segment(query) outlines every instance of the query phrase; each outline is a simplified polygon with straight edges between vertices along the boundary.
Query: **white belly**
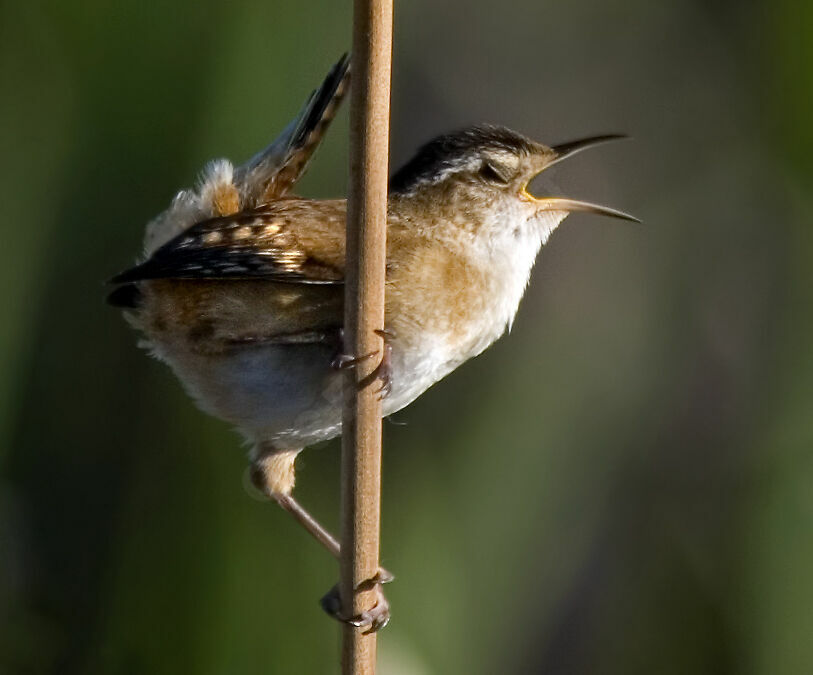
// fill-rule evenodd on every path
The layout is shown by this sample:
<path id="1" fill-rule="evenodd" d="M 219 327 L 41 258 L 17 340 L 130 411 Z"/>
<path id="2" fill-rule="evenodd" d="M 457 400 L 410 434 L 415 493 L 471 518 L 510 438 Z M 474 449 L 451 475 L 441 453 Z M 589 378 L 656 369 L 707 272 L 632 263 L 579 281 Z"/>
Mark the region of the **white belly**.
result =
<path id="1" fill-rule="evenodd" d="M 168 363 L 201 408 L 208 413 L 234 424 L 252 441 L 269 443 L 281 449 L 300 448 L 341 434 L 343 373 L 332 368 L 330 364 L 335 355 L 335 348 L 324 345 L 261 345 L 237 348 L 228 354 L 204 355 L 174 349 L 169 345 L 155 345 L 155 356 Z M 392 414 L 410 403 L 429 387 L 451 371 L 459 362 L 441 350 L 431 349 L 420 353 L 410 350 L 400 350 L 395 342 L 391 361 L 391 393 L 383 401 L 383 415 Z"/>

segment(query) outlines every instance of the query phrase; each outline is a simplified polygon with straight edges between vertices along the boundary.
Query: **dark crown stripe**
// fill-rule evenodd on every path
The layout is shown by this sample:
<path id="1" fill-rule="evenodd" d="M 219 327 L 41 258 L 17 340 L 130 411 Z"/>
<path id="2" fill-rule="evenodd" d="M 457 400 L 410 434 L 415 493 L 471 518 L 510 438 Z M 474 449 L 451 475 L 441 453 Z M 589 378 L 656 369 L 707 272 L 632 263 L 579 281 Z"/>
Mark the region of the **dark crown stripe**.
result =
<path id="1" fill-rule="evenodd" d="M 470 157 L 472 153 L 490 149 L 527 153 L 534 152 L 535 144 L 527 138 L 504 127 L 491 125 L 478 125 L 440 136 L 421 147 L 413 158 L 391 177 L 389 187 L 391 193 L 408 192 L 417 184 L 429 181 L 446 170 L 452 169 Z"/>

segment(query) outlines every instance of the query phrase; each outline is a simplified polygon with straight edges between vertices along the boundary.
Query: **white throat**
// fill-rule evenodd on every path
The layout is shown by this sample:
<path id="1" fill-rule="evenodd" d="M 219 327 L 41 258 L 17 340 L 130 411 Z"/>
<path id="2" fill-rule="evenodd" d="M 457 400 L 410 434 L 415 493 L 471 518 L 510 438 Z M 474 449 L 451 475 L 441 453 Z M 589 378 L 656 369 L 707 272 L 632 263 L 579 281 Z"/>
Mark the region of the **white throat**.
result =
<path id="1" fill-rule="evenodd" d="M 532 269 L 541 248 L 562 220 L 566 217 L 567 213 L 556 211 L 535 211 L 530 214 L 526 212 L 521 214 L 513 214 L 513 218 L 502 224 L 498 237 L 492 237 L 490 243 L 492 263 L 497 273 L 495 281 L 499 286 L 497 293 L 498 298 L 494 305 L 495 311 L 500 321 L 500 334 L 506 329 L 510 331 L 521 300 L 527 287 Z"/>

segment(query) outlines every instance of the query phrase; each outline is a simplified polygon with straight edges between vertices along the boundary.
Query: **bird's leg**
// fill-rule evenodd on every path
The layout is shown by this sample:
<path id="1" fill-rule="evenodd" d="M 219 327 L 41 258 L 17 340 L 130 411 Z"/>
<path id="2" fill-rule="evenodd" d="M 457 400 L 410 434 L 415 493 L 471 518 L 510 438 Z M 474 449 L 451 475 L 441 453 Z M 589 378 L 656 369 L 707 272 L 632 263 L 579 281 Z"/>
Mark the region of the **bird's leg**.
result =
<path id="1" fill-rule="evenodd" d="M 314 537 L 334 558 L 339 559 L 341 551 L 339 541 L 291 496 L 295 480 L 295 460 L 300 450 L 275 450 L 258 452 L 253 461 L 251 468 L 251 479 L 256 487 L 274 500 Z M 367 627 L 368 631 L 376 631 L 386 625 L 390 616 L 388 603 L 381 589 L 381 584 L 387 583 L 393 580 L 393 574 L 380 567 L 378 573 L 371 579 L 364 582 L 363 589 L 375 588 L 377 596 L 377 604 L 372 609 L 357 617 L 346 617 L 341 614 L 341 604 L 338 593 L 338 586 L 334 586 L 321 600 L 321 605 L 326 612 L 338 620 L 360 627 Z"/>
<path id="2" fill-rule="evenodd" d="M 390 606 L 381 588 L 382 584 L 392 581 L 394 577 L 391 573 L 380 567 L 375 576 L 360 585 L 359 590 L 374 590 L 376 594 L 376 605 L 356 617 L 345 617 L 341 611 L 341 601 L 338 584 L 333 586 L 320 600 L 320 604 L 326 613 L 340 621 L 359 627 L 367 628 L 365 632 L 374 632 L 384 627 L 390 620 Z M 341 550 L 339 542 L 306 510 L 290 495 L 272 495 L 278 504 L 289 513 L 320 543 L 338 560 Z"/>
<path id="3" fill-rule="evenodd" d="M 340 556 L 340 544 L 332 534 L 328 531 L 306 510 L 289 494 L 272 494 L 273 499 L 313 536 L 332 556 L 338 560 Z"/>
<path id="4" fill-rule="evenodd" d="M 334 536 L 291 496 L 295 480 L 295 460 L 300 450 L 295 450 L 282 450 L 260 451 L 252 463 L 251 472 L 252 481 L 257 488 L 275 501 L 299 523 L 334 557 L 338 559 L 340 554 L 340 545 Z"/>

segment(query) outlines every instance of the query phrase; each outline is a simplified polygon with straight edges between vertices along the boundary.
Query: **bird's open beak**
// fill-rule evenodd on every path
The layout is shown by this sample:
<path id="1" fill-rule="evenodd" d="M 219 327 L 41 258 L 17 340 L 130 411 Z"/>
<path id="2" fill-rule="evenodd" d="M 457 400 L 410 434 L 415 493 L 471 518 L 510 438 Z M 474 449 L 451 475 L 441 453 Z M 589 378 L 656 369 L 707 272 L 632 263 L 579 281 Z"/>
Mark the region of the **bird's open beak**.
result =
<path id="1" fill-rule="evenodd" d="M 579 211 L 593 213 L 622 219 L 634 222 L 641 223 L 640 219 L 619 210 L 604 206 L 587 202 L 565 198 L 537 198 L 542 211 L 559 211 L 572 212 Z"/>
<path id="2" fill-rule="evenodd" d="M 540 206 L 541 210 L 570 212 L 579 211 L 593 213 L 618 218 L 635 222 L 642 222 L 637 218 L 624 212 L 607 207 L 591 203 L 567 198 L 555 197 L 534 197 L 529 195 Z M 540 172 L 586 149 L 609 142 L 629 138 L 620 134 L 609 134 L 586 138 L 555 146 L 550 149 L 554 154 L 552 159 L 549 151 L 545 156 L 545 162 L 540 168 Z"/>
<path id="3" fill-rule="evenodd" d="M 608 134 L 585 138 L 558 145 L 551 148 L 555 154 L 553 160 L 546 162 L 545 169 L 584 150 L 593 147 L 617 140 L 624 140 L 630 138 L 622 134 Z"/>

